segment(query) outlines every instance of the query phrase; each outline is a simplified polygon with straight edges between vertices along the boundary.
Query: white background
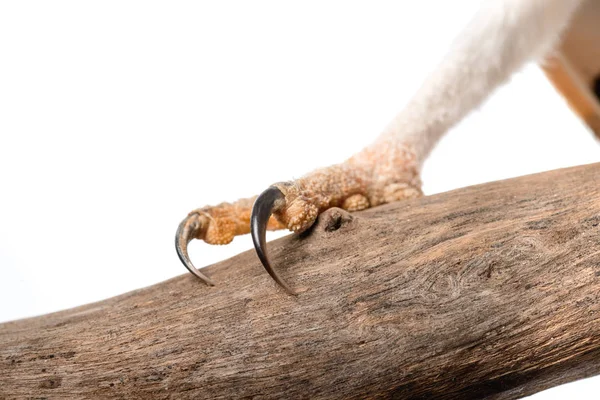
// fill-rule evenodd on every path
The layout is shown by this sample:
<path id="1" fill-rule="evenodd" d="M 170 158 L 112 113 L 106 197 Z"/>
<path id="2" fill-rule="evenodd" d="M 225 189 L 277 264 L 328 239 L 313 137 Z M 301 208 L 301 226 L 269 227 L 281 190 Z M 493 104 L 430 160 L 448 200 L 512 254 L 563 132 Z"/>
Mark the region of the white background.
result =
<path id="1" fill-rule="evenodd" d="M 99 300 L 186 273 L 174 253 L 173 238 L 177 224 L 192 208 L 256 194 L 273 182 L 300 176 L 314 168 L 341 161 L 371 141 L 410 97 L 446 51 L 450 42 L 476 10 L 478 1 L 342 2 L 306 1 L 291 3 L 257 1 L 169 2 L 106 0 L 99 2 L 0 2 L 0 322 L 35 315 Z M 600 147 L 534 65 L 528 67 L 442 140 L 422 173 L 427 195 L 468 185 L 600 160 Z M 250 248 L 250 237 L 239 237 L 228 247 L 213 247 L 200 243 L 191 244 L 191 257 L 197 265 L 207 265 Z M 590 400 L 600 391 L 600 379 L 591 379 L 537 395 L 536 399 L 559 399 L 567 395 Z"/>

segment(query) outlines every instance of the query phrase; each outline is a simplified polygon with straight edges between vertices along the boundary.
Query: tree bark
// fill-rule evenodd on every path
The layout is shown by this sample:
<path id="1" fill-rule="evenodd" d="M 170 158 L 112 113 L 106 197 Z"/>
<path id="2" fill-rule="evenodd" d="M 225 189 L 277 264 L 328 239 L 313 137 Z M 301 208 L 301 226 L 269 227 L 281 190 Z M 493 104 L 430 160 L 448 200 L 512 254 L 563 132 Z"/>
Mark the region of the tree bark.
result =
<path id="1" fill-rule="evenodd" d="M 291 235 L 270 243 L 271 260 L 299 296 L 289 296 L 268 277 L 253 252 L 246 252 L 204 270 L 219 284 L 209 288 L 189 274 L 101 302 L 61 312 L 0 325 L 0 398 L 272 398 L 374 398 L 509 399 L 522 397 L 559 384 L 600 373 L 600 163 L 470 187 L 420 199 L 391 204 L 351 215 L 337 208 L 325 212 L 311 231 L 301 236 Z"/>

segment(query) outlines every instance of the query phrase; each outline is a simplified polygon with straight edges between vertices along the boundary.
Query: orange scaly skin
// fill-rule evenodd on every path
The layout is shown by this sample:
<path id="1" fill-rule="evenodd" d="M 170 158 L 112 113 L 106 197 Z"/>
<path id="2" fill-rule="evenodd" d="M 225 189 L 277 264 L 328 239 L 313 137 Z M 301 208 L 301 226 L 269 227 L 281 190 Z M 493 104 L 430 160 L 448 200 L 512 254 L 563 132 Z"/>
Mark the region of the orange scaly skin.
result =
<path id="1" fill-rule="evenodd" d="M 417 197 L 422 195 L 417 159 L 411 146 L 400 144 L 392 140 L 378 142 L 366 148 L 343 163 L 316 170 L 294 181 L 274 184 L 285 196 L 285 201 L 276 208 L 269 222 L 268 229 L 273 230 L 286 228 L 297 233 L 305 231 L 313 224 L 319 214 L 331 207 L 340 207 L 349 211 L 355 211 L 398 200 Z M 194 238 L 201 239 L 210 244 L 229 244 L 235 236 L 249 233 L 251 209 L 256 197 L 239 200 L 233 203 L 222 203 L 216 206 L 208 206 L 192 211 L 189 215 L 193 217 L 191 229 L 196 233 Z"/>
<path id="2" fill-rule="evenodd" d="M 239 200 L 233 203 L 229 203 L 225 202 L 215 206 L 206 206 L 193 211 L 188 214 L 191 219 L 189 223 L 191 231 L 196 233 L 192 238 L 203 240 L 208 244 L 224 245 L 230 243 L 235 236 L 250 233 L 250 219 L 252 206 L 257 196 Z M 276 230 L 284 228 L 281 224 L 273 218 L 270 218 L 268 226 L 268 230 Z"/>

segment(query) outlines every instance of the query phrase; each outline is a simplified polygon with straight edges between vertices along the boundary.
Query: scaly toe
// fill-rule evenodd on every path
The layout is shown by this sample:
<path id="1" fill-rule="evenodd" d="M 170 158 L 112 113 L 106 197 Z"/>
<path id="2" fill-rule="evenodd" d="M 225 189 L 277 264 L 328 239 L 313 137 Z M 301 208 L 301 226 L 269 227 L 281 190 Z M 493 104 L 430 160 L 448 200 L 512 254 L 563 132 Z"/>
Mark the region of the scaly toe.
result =
<path id="1" fill-rule="evenodd" d="M 224 245 L 230 243 L 233 239 L 235 237 L 237 225 L 235 221 L 229 218 L 225 217 L 220 217 L 209 220 L 208 227 L 204 238 L 205 242 L 211 244 Z"/>
<path id="2" fill-rule="evenodd" d="M 369 208 L 370 204 L 368 198 L 361 194 L 354 194 L 345 199 L 342 205 L 342 208 L 347 211 L 351 212 L 363 210 Z"/>
<path id="3" fill-rule="evenodd" d="M 383 191 L 383 195 L 385 203 L 407 199 L 421 197 L 423 194 L 420 188 L 412 186 L 406 183 L 394 183 L 386 186 Z"/>

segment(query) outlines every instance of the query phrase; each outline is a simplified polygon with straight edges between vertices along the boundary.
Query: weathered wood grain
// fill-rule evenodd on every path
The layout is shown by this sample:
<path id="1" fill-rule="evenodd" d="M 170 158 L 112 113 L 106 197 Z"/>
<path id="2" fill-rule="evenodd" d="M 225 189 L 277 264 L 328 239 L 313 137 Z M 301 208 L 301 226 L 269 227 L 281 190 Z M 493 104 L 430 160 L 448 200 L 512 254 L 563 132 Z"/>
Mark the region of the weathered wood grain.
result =
<path id="1" fill-rule="evenodd" d="M 399 202 L 350 216 L 337 208 L 327 212 L 307 235 L 285 237 L 270 244 L 271 258 L 285 280 L 301 293 L 296 297 L 287 295 L 268 277 L 251 251 L 207 268 L 207 272 L 219 285 L 209 288 L 189 274 L 108 300 L 57 313 L 0 325 L 0 398 L 306 398 L 482 398 L 505 399 L 521 397 L 558 384 L 600 373 L 600 163 L 470 187 L 413 201 Z"/>

